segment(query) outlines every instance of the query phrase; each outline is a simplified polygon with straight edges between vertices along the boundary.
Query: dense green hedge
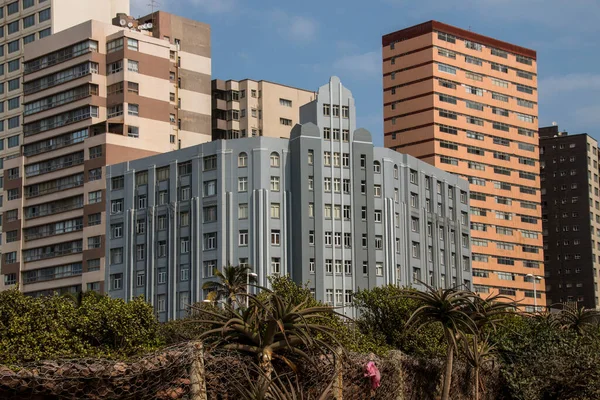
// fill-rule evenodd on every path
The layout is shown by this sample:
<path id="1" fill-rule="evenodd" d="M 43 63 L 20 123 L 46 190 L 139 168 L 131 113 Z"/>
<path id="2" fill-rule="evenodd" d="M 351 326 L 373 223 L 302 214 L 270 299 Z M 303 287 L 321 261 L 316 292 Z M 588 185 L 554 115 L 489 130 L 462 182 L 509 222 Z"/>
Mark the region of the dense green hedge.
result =
<path id="1" fill-rule="evenodd" d="M 157 333 L 159 326 L 152 307 L 141 299 L 136 299 L 127 303 L 121 300 L 98 295 L 92 292 L 78 297 L 66 296 L 49 296 L 34 298 L 25 295 L 14 288 L 0 293 L 0 363 L 5 364 L 69 357 L 103 356 L 112 357 L 127 357 L 157 347 L 161 341 Z"/>

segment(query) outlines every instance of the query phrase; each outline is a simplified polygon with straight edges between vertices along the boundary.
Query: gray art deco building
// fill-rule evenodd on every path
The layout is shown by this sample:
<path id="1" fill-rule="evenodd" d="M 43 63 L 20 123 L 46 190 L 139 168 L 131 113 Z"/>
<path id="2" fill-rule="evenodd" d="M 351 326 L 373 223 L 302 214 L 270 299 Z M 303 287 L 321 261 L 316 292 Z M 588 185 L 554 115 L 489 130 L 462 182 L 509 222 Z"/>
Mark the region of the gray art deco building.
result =
<path id="1" fill-rule="evenodd" d="M 320 87 L 317 99 L 300 109 L 300 124 L 293 128 L 289 139 L 261 137 L 217 141 L 107 167 L 107 285 L 111 296 L 128 299 L 142 294 L 155 306 L 161 319 L 176 318 L 184 313 L 186 304 L 203 300 L 202 284 L 213 278 L 213 268 L 231 264 L 249 265 L 258 276 L 258 283 L 267 287 L 270 274 L 290 274 L 299 284 L 308 282 L 317 299 L 339 306 L 349 303 L 353 291 L 385 284 L 420 286 L 421 281 L 440 286 L 471 285 L 468 202 L 468 182 L 407 155 L 383 148 L 374 148 L 370 132 L 356 128 L 354 101 L 349 90 L 334 76 L 328 84 Z"/>

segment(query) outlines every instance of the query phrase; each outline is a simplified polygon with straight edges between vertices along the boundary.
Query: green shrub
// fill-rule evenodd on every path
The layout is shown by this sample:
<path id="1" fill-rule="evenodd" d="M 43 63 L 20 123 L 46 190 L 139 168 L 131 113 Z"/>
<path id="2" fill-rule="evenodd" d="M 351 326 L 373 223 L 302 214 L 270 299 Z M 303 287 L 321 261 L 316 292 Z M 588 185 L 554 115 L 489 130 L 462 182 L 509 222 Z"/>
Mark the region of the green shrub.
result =
<path id="1" fill-rule="evenodd" d="M 94 293 L 83 294 L 77 300 L 72 296 L 47 296 L 36 298 L 28 297 L 14 288 L 0 293 L 0 364 L 10 364 L 47 359 L 94 356 L 127 357 L 158 347 L 158 323 L 151 306 L 141 299 L 135 299 L 127 303 L 121 300 L 98 295 Z"/>

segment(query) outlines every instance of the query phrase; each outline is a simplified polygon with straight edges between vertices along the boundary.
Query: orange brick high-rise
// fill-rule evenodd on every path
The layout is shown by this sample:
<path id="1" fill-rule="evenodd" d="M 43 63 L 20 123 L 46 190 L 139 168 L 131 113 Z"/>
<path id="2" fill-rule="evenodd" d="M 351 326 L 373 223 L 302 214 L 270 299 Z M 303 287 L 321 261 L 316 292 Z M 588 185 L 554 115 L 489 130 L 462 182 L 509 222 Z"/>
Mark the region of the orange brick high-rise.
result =
<path id="1" fill-rule="evenodd" d="M 498 292 L 521 301 L 529 310 L 533 308 L 535 286 L 538 306 L 546 304 L 543 281 L 543 260 L 538 137 L 537 68 L 535 51 L 504 42 L 435 21 L 431 21 L 385 35 L 382 39 L 385 146 L 417 157 L 439 168 L 461 175 L 470 181 L 470 195 L 474 289 L 484 296 Z"/>

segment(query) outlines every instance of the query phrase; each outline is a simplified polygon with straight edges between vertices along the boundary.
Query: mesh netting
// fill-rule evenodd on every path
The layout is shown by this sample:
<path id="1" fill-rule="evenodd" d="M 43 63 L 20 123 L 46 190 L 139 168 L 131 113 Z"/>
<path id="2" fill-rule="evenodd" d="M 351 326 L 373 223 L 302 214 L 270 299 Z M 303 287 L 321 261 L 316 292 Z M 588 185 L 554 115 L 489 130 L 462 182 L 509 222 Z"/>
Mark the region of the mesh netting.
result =
<path id="1" fill-rule="evenodd" d="M 194 358 L 194 349 L 192 344 L 184 344 L 167 348 L 155 353 L 125 362 L 105 359 L 85 359 L 50 361 L 39 362 L 17 367 L 0 366 L 0 399 L 41 399 L 46 398 L 63 399 L 184 399 L 190 389 L 190 379 L 189 370 Z"/>
<path id="2" fill-rule="evenodd" d="M 38 362 L 16 367 L 0 366 L 0 399 L 29 399 L 33 400 L 52 399 L 144 399 L 169 400 L 183 399 L 232 400 L 257 399 L 247 394 L 259 387 L 266 374 L 257 366 L 257 358 L 236 351 L 204 350 L 198 342 L 176 345 L 148 355 L 126 361 L 103 359 L 81 359 Z M 443 363 L 439 361 L 417 360 L 392 351 L 389 356 L 382 358 L 374 355 L 346 354 L 338 358 L 317 354 L 310 356 L 310 361 L 295 358 L 294 367 L 280 357 L 274 360 L 270 381 L 278 390 L 292 392 L 296 400 L 317 399 L 324 394 L 326 399 L 336 399 L 341 397 L 345 400 L 362 400 L 435 399 L 438 392 Z M 472 399 L 472 372 L 458 361 L 453 374 L 452 399 Z M 484 381 L 481 399 L 495 399 L 500 390 L 497 369 L 483 369 L 481 374 Z M 365 377 L 365 366 L 372 360 L 381 374 L 381 386 L 372 391 L 370 379 Z M 271 396 L 266 398 L 276 400 L 282 397 Z"/>

